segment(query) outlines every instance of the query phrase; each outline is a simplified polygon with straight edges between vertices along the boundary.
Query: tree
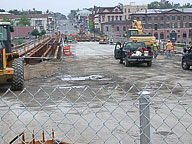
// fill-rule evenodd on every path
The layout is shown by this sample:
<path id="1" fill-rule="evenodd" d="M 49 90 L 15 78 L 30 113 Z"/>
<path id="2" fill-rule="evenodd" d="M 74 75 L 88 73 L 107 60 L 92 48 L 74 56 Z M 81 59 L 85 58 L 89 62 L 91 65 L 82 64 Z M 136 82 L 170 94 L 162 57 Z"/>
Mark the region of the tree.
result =
<path id="1" fill-rule="evenodd" d="M 40 35 L 39 31 L 36 29 L 34 29 L 31 33 L 31 35 L 36 37 Z"/>
<path id="2" fill-rule="evenodd" d="M 0 12 L 5 12 L 5 10 L 4 9 L 0 9 Z"/>
<path id="3" fill-rule="evenodd" d="M 43 29 L 40 34 L 42 36 L 46 34 L 46 31 Z"/>
<path id="4" fill-rule="evenodd" d="M 10 19 L 6 16 L 3 16 L 3 19 L 0 21 L 5 22 L 10 22 L 12 26 L 14 23 L 14 21 Z"/>
<path id="5" fill-rule="evenodd" d="M 15 15 L 19 15 L 20 13 L 21 12 L 16 9 L 12 10 L 10 10 L 9 13 L 11 13 Z"/>
<path id="6" fill-rule="evenodd" d="M 20 20 L 19 21 L 18 25 L 21 26 L 30 26 L 30 22 L 29 19 L 27 19 L 26 15 L 22 15 Z"/>
<path id="7" fill-rule="evenodd" d="M 95 25 L 94 21 L 91 21 L 89 25 L 90 31 L 91 32 L 95 32 Z"/>

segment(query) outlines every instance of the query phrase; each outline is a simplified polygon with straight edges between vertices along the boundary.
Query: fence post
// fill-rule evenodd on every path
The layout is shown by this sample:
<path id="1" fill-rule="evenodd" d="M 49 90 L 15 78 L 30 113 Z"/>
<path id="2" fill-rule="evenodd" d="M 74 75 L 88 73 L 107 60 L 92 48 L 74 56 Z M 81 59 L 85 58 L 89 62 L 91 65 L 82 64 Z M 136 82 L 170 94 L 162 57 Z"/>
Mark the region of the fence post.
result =
<path id="1" fill-rule="evenodd" d="M 140 144 L 150 144 L 150 117 L 150 92 L 146 91 L 142 91 L 140 92 L 139 93 L 139 100 L 140 116 Z"/>

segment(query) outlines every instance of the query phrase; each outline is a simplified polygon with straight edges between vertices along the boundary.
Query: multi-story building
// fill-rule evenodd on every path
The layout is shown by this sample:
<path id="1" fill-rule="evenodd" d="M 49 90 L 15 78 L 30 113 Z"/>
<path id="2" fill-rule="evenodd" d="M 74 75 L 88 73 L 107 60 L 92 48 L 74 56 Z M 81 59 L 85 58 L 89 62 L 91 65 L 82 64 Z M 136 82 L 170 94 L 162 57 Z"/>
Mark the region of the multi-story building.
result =
<path id="1" fill-rule="evenodd" d="M 91 13 L 92 15 L 92 12 L 86 9 L 82 10 L 81 10 L 77 12 L 78 20 L 78 21 L 87 23 L 88 22 L 88 18 Z"/>
<path id="2" fill-rule="evenodd" d="M 135 5 L 135 3 L 131 3 L 128 5 L 120 5 L 113 7 L 94 7 L 95 16 L 94 20 L 95 24 L 95 28 L 98 33 L 99 31 L 106 34 L 110 36 L 115 35 L 123 36 L 131 25 L 130 13 L 131 14 L 141 10 L 145 10 L 147 9 L 147 5 Z"/>
<path id="3" fill-rule="evenodd" d="M 39 30 L 40 31 L 44 29 L 46 30 L 50 30 L 50 26 L 51 28 L 53 23 L 54 25 L 55 18 L 54 20 L 54 15 L 52 14 L 30 14 L 26 15 L 26 17 L 29 21 L 30 19 L 30 26 L 31 26 Z M 0 20 L 4 19 L 2 18 L 5 17 L 12 20 L 14 22 L 14 26 L 17 26 L 22 16 L 22 15 L 5 14 L 4 14 L 0 14 Z"/>
<path id="4" fill-rule="evenodd" d="M 94 14 L 95 14 L 94 18 L 95 26 L 95 30 L 98 31 L 102 32 L 102 23 L 109 22 L 118 21 L 122 21 L 122 17 L 123 13 L 122 7 L 118 6 L 114 6 L 116 7 L 94 7 Z"/>
<path id="5" fill-rule="evenodd" d="M 131 19 L 134 20 L 134 19 L 137 20 L 142 21 L 143 28 L 145 33 L 154 35 L 158 40 L 167 40 L 169 39 L 175 42 L 185 42 L 192 41 L 192 8 L 185 8 L 181 9 L 150 9 L 137 12 L 135 14 L 131 14 Z"/>
<path id="6" fill-rule="evenodd" d="M 131 19 L 130 14 L 132 14 L 142 10 L 146 10 L 148 8 L 147 5 L 136 5 L 135 2 L 132 2 L 128 5 L 123 5 L 123 20 L 130 20 Z"/>

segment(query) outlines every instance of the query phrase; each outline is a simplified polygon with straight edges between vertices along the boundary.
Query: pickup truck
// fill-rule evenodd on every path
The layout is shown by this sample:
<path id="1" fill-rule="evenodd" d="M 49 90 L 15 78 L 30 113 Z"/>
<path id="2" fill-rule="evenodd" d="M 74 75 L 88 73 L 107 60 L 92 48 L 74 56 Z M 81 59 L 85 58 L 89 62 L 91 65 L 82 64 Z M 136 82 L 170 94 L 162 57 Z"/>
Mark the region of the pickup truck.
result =
<path id="1" fill-rule="evenodd" d="M 131 65 L 129 64 L 142 63 L 147 63 L 147 66 L 150 67 L 152 66 L 153 55 L 153 51 L 152 51 L 151 47 L 147 47 L 144 42 L 140 42 L 136 41 L 137 42 L 125 42 L 124 44 L 118 43 L 120 42 L 116 43 L 116 44 L 114 52 L 115 59 L 119 59 L 121 64 L 125 63 L 126 68 L 127 67 Z"/>
<path id="2" fill-rule="evenodd" d="M 192 66 L 192 47 L 190 47 L 187 51 L 185 48 L 182 58 L 182 67 L 185 71 L 186 70 L 190 69 L 190 66 Z"/>

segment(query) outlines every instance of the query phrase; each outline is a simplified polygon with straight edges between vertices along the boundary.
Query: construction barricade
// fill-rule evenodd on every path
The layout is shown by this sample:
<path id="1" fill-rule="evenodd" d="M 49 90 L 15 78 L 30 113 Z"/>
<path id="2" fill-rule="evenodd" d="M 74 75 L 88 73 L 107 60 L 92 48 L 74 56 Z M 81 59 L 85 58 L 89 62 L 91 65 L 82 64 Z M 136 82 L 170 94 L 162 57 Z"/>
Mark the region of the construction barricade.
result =
<path id="1" fill-rule="evenodd" d="M 72 53 L 70 49 L 70 45 L 66 45 L 68 46 L 64 46 L 64 50 L 63 53 L 65 56 L 68 55 L 72 56 Z"/>

